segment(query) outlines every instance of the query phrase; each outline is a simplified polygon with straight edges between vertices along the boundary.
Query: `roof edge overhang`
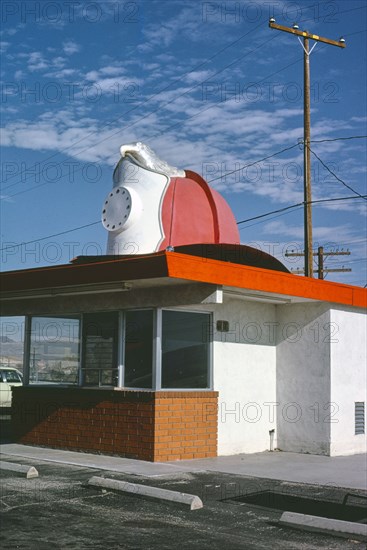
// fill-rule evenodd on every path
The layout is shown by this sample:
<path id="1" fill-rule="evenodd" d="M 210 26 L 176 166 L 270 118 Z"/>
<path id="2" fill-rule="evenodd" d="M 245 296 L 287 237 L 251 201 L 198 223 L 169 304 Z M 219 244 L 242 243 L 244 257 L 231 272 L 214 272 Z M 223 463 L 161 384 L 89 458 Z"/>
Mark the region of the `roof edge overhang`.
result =
<path id="1" fill-rule="evenodd" d="M 120 285 L 139 280 L 170 279 L 178 282 L 189 281 L 243 289 L 269 295 L 300 298 L 304 300 L 340 304 L 362 308 L 367 307 L 367 289 L 344 284 L 303 277 L 297 275 L 213 259 L 174 252 L 163 251 L 157 253 L 139 256 L 121 257 L 111 260 L 89 263 L 69 264 L 0 273 L 0 289 L 4 297 L 20 292 L 36 298 L 39 293 L 48 289 L 62 289 L 65 294 L 69 288 L 71 293 L 87 293 L 91 291 L 108 290 L 108 285 L 115 284 L 122 290 L 130 288 Z M 50 292 L 50 298 L 54 293 Z"/>
<path id="2" fill-rule="evenodd" d="M 310 300 L 341 304 L 363 308 L 367 307 L 367 290 L 362 288 L 349 285 L 304 277 L 289 273 L 285 273 L 256 267 L 252 267 L 176 253 L 167 252 L 168 276 L 220 285 L 280 295 L 287 297 L 292 296 Z"/>
<path id="3" fill-rule="evenodd" d="M 135 280 L 168 277 L 168 271 L 165 251 L 153 254 L 115 258 L 91 263 L 69 264 L 12 271 L 0 273 L 0 293 L 39 290 L 63 287 L 76 287 L 87 285 L 105 285 L 116 282 L 123 282 Z"/>

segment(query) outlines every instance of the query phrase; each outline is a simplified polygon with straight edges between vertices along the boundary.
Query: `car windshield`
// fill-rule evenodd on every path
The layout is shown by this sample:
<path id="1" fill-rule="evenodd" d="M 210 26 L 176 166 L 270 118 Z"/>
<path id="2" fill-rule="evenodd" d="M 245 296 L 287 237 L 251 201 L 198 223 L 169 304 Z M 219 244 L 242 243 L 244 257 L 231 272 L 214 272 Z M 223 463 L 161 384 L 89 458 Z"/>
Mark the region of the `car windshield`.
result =
<path id="1" fill-rule="evenodd" d="M 2 373 L 2 377 L 3 379 L 6 378 L 7 383 L 21 383 L 22 381 L 22 379 L 19 373 L 15 371 L 11 370 L 3 370 Z"/>

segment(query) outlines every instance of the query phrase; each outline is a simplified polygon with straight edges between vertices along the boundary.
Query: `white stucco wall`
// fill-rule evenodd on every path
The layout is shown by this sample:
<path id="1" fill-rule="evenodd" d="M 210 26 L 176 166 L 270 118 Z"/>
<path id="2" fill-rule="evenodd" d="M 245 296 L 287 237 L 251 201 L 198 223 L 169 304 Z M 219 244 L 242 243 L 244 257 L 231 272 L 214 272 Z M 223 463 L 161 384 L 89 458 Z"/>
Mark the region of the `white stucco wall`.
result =
<path id="1" fill-rule="evenodd" d="M 284 451 L 302 452 L 317 454 L 329 454 L 330 448 L 330 427 L 329 416 L 333 411 L 330 395 L 330 315 L 327 304 L 312 304 L 277 306 L 278 340 L 276 356 L 277 360 L 277 387 L 276 398 L 278 403 L 277 438 L 278 447 Z"/>
<path id="2" fill-rule="evenodd" d="M 39 298 L 27 306 L 31 313 L 49 313 L 109 310 L 148 306 L 172 307 L 213 313 L 213 389 L 219 392 L 218 423 L 218 455 L 260 452 L 269 449 L 269 430 L 275 429 L 274 445 L 285 451 L 338 455 L 353 454 L 366 451 L 366 436 L 354 434 L 354 405 L 357 400 L 367 403 L 366 388 L 366 347 L 367 320 L 361 310 L 322 303 L 276 305 L 232 297 L 224 294 L 224 303 L 212 303 L 210 298 L 215 289 L 213 285 L 194 284 L 141 289 L 133 293 L 114 293 L 94 296 L 60 297 L 51 300 Z M 229 333 L 218 332 L 215 327 L 218 320 L 229 321 Z M 25 308 L 21 301 L 14 308 Z M 9 314 L 17 314 L 16 310 L 10 310 Z"/>
<path id="3" fill-rule="evenodd" d="M 330 455 L 345 455 L 366 452 L 366 434 L 355 435 L 355 402 L 367 402 L 367 379 L 366 375 L 367 359 L 366 355 L 367 349 L 367 316 L 361 312 L 346 311 L 333 309 L 330 313 L 334 332 L 331 344 L 331 401 L 335 403 L 335 413 L 331 421 L 331 440 Z"/>
<path id="4" fill-rule="evenodd" d="M 226 298 L 223 305 L 215 307 L 214 320 L 214 330 L 218 319 L 230 321 L 230 332 L 226 333 L 214 332 L 214 389 L 219 392 L 218 425 L 218 455 L 224 455 L 243 453 L 253 453 L 269 449 L 269 430 L 276 428 L 276 417 L 274 413 L 276 378 L 276 335 L 274 330 L 275 316 L 275 306 L 268 304 Z"/>

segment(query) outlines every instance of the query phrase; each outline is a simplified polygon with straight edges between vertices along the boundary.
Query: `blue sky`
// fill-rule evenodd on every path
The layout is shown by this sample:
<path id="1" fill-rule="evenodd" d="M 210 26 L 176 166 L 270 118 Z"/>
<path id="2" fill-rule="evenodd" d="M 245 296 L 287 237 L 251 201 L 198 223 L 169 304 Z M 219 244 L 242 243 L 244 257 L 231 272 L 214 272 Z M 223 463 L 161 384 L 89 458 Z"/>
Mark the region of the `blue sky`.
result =
<path id="1" fill-rule="evenodd" d="M 311 109 L 312 149 L 324 165 L 312 154 L 313 200 L 366 195 L 366 139 L 338 139 L 366 135 L 366 4 L 364 0 L 299 1 L 241 1 L 200 2 L 192 0 L 85 2 L 3 1 L 1 6 L 2 92 L 2 175 L 1 210 L 2 270 L 8 270 L 66 263 L 75 255 L 105 253 L 107 235 L 99 221 L 102 202 L 112 185 L 112 170 L 119 157 L 119 145 L 139 140 L 149 144 L 161 158 L 178 167 L 197 171 L 225 196 L 238 222 L 303 201 L 303 152 L 297 141 L 303 137 L 303 52 L 296 37 L 267 28 L 269 16 L 275 16 L 277 23 L 290 26 L 296 21 L 302 29 L 336 40 L 343 35 L 348 46 L 344 49 L 318 43 L 311 56 Z M 352 273 L 330 273 L 327 279 L 364 286 L 366 282 L 366 200 L 360 199 L 318 203 L 313 206 L 314 245 L 330 250 L 350 248 L 351 255 L 328 258 L 326 267 L 351 267 Z M 303 250 L 303 209 L 299 207 L 241 224 L 241 241 L 274 254 L 290 267 L 303 268 L 302 258 L 284 258 L 285 250 Z M 356 192 L 350 190 L 324 167 L 325 165 Z M 51 236 L 90 224 L 95 224 L 72 232 Z M 231 176 L 221 176 L 236 169 Z"/>

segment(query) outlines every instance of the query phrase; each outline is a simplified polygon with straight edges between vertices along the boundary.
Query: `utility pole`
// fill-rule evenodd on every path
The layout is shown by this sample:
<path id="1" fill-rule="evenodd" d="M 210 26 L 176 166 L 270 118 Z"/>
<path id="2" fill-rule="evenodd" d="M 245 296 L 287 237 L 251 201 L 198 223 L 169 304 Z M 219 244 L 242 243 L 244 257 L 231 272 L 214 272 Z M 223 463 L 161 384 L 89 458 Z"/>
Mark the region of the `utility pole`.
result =
<path id="1" fill-rule="evenodd" d="M 324 257 L 332 256 L 347 255 L 351 254 L 349 250 L 345 251 L 336 251 L 324 252 L 324 248 L 320 245 L 317 252 L 312 252 L 312 256 L 316 256 L 318 260 L 318 279 L 325 279 L 324 275 L 331 272 L 350 272 L 353 270 L 350 268 L 324 268 Z M 291 251 L 293 252 L 286 252 L 285 255 L 287 257 L 305 257 L 305 253 L 298 253 Z M 304 274 L 306 270 L 302 269 L 298 269 L 296 270 L 292 270 L 292 273 L 297 274 Z"/>
<path id="2" fill-rule="evenodd" d="M 309 41 L 308 37 L 304 37 L 303 50 L 304 48 L 304 136 L 303 140 L 304 148 L 304 229 L 305 251 L 305 275 L 309 277 L 313 277 L 313 265 L 312 250 L 313 246 L 312 225 L 312 212 L 311 173 L 310 142 L 311 127 L 310 116 L 310 67 L 309 58 L 310 54 L 309 47 Z"/>
<path id="3" fill-rule="evenodd" d="M 318 261 L 318 279 L 324 279 L 324 249 L 321 245 L 319 248 L 318 246 L 318 255 L 317 253 Z"/>
<path id="4" fill-rule="evenodd" d="M 342 37 L 337 41 L 332 40 L 312 34 L 307 31 L 300 31 L 299 27 L 296 23 L 291 27 L 286 27 L 275 23 L 275 18 L 270 18 L 268 27 L 281 31 L 297 35 L 302 47 L 304 51 L 304 136 L 303 140 L 304 152 L 304 237 L 305 259 L 305 275 L 308 277 L 313 277 L 313 258 L 312 215 L 311 169 L 310 146 L 311 131 L 310 114 L 310 56 L 317 42 L 321 42 L 338 47 L 345 48 L 345 41 Z M 315 40 L 315 44 L 309 50 L 309 39 Z M 302 42 L 299 37 L 303 37 L 303 44 Z"/>

